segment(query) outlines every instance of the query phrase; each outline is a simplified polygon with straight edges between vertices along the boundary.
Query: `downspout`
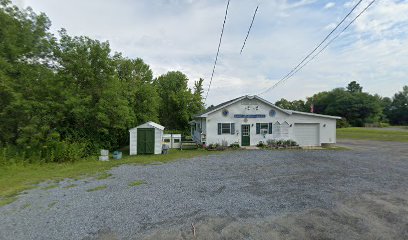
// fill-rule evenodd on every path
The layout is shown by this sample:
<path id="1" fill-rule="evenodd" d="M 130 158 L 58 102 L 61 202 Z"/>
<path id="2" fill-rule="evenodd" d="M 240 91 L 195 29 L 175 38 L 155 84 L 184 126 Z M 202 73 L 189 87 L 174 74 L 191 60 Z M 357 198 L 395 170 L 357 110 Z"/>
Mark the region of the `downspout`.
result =
<path id="1" fill-rule="evenodd" d="M 200 135 L 200 141 L 202 145 L 202 139 L 203 129 L 202 118 L 200 118 L 201 126 L 200 124 L 201 128 Z"/>

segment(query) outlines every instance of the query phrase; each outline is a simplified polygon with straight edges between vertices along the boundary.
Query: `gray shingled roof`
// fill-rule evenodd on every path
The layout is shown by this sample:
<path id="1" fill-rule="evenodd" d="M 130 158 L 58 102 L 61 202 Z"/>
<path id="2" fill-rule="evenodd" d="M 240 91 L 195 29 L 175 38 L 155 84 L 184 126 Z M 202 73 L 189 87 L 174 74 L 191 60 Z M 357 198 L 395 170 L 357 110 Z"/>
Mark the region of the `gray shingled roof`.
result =
<path id="1" fill-rule="evenodd" d="M 236 101 L 236 100 L 244 97 L 246 96 L 242 96 L 235 98 L 231 100 L 224 102 L 215 106 L 210 109 L 208 109 L 201 113 L 194 115 L 196 116 L 200 116 L 214 110 L 215 109 L 217 109 L 229 104 L 232 102 Z"/>

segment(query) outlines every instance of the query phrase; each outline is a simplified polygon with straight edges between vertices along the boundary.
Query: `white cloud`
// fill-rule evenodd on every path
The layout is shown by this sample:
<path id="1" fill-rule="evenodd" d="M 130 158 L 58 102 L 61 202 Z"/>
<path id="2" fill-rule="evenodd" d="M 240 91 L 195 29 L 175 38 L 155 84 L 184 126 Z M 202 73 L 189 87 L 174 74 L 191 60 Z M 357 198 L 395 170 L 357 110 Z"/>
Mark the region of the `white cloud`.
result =
<path id="1" fill-rule="evenodd" d="M 287 4 L 287 7 L 290 8 L 302 7 L 308 5 L 312 4 L 316 2 L 316 0 L 299 0 L 299 1 L 289 4 Z"/>
<path id="2" fill-rule="evenodd" d="M 344 7 L 346 8 L 350 8 L 357 4 L 357 2 L 360 0 L 353 0 L 351 1 L 347 1 L 344 3 Z"/>
<path id="3" fill-rule="evenodd" d="M 329 30 L 330 30 L 334 29 L 337 25 L 337 23 L 332 23 L 328 24 L 328 25 L 324 27 L 324 29 Z"/>
<path id="4" fill-rule="evenodd" d="M 209 83 L 225 10 L 226 1 L 212 0 L 205 1 L 183 0 L 138 1 L 128 0 L 73 0 L 69 1 L 57 0 L 27 0 L 26 5 L 32 6 L 35 11 L 45 12 L 53 22 L 52 32 L 65 27 L 71 35 L 85 35 L 102 40 L 109 40 L 114 51 L 120 51 L 126 56 L 134 58 L 139 57 L 151 66 L 156 76 L 171 70 L 181 70 L 190 78 L 190 86 L 200 77 L 205 78 L 205 88 Z M 322 11 L 322 4 L 312 0 L 292 0 L 262 1 L 250 35 L 242 55 L 239 53 L 257 2 L 250 0 L 231 1 L 218 63 L 207 104 L 215 104 L 242 95 L 259 93 L 280 79 L 317 45 L 355 3 L 336 2 L 345 9 L 332 8 Z M 390 96 L 407 84 L 408 68 L 408 51 L 406 47 L 408 27 L 407 1 L 383 0 L 375 4 L 323 53 L 292 78 L 274 90 L 264 95 L 269 101 L 275 101 L 280 98 L 295 99 L 304 98 L 318 91 L 326 91 L 336 87 L 344 87 L 349 82 L 355 80 L 361 83 L 365 90 L 386 96 Z M 370 1 L 364 0 L 357 12 Z"/>
<path id="5" fill-rule="evenodd" d="M 324 9 L 328 9 L 332 8 L 337 4 L 334 2 L 328 2 L 324 7 Z"/>
<path id="6" fill-rule="evenodd" d="M 13 0 L 12 2 L 17 6 L 20 8 L 25 8 L 25 0 Z"/>
<path id="7" fill-rule="evenodd" d="M 365 14 L 360 17 L 356 23 L 356 30 L 360 32 L 365 32 L 371 34 L 383 36 L 386 34 L 399 34 L 407 31 L 408 29 L 407 25 L 408 21 L 408 1 L 398 2 L 394 0 L 383 0 L 377 2 L 370 7 Z"/>

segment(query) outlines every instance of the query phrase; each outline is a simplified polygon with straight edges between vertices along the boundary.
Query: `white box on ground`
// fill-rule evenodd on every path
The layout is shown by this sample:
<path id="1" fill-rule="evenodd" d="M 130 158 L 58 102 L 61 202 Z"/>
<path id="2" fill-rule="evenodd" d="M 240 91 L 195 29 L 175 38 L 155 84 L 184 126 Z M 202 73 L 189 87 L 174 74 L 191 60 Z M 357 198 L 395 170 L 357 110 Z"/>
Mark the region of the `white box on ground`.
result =
<path id="1" fill-rule="evenodd" d="M 99 156 L 99 161 L 109 161 L 109 156 Z"/>
<path id="2" fill-rule="evenodd" d="M 101 156 L 109 156 L 109 150 L 103 150 L 102 148 L 101 152 Z"/>

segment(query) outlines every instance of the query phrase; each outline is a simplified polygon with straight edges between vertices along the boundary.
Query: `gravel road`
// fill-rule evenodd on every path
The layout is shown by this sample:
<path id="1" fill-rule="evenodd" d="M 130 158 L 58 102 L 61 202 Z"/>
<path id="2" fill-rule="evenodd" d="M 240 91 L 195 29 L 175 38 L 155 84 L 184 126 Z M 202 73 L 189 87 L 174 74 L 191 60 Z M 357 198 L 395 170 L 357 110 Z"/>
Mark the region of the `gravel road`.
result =
<path id="1" fill-rule="evenodd" d="M 382 195 L 392 203 L 402 198 L 398 217 L 400 224 L 407 224 L 400 229 L 394 229 L 398 224 L 390 225 L 394 237 L 408 236 L 408 232 L 403 230 L 408 224 L 408 199 L 405 194 L 408 189 L 408 144 L 359 141 L 344 141 L 339 143 L 353 149 L 344 151 L 318 150 L 267 151 L 259 150 L 235 151 L 222 154 L 177 161 L 169 164 L 140 166 L 125 165 L 112 169 L 110 178 L 99 180 L 93 178 L 78 180 L 68 180 L 58 183 L 57 187 L 48 189 L 55 183 L 42 183 L 38 188 L 27 191 L 14 203 L 0 208 L 0 239 L 117 239 L 168 238 L 187 239 L 191 238 L 191 223 L 197 224 L 197 235 L 218 238 L 253 239 L 263 239 L 258 234 L 277 226 L 284 226 L 284 222 L 290 225 L 295 223 L 294 218 L 306 220 L 315 213 L 334 213 L 344 211 L 344 206 L 360 206 L 356 203 L 347 205 L 357 199 L 381 199 Z M 291 233 L 289 231 L 277 229 L 264 237 L 266 239 Z M 237 235 L 245 226 L 249 228 L 247 232 Z M 140 185 L 130 186 L 134 181 L 140 181 Z M 105 189 L 89 191 L 102 185 Z M 298 239 L 300 234 L 291 236 Z"/>

